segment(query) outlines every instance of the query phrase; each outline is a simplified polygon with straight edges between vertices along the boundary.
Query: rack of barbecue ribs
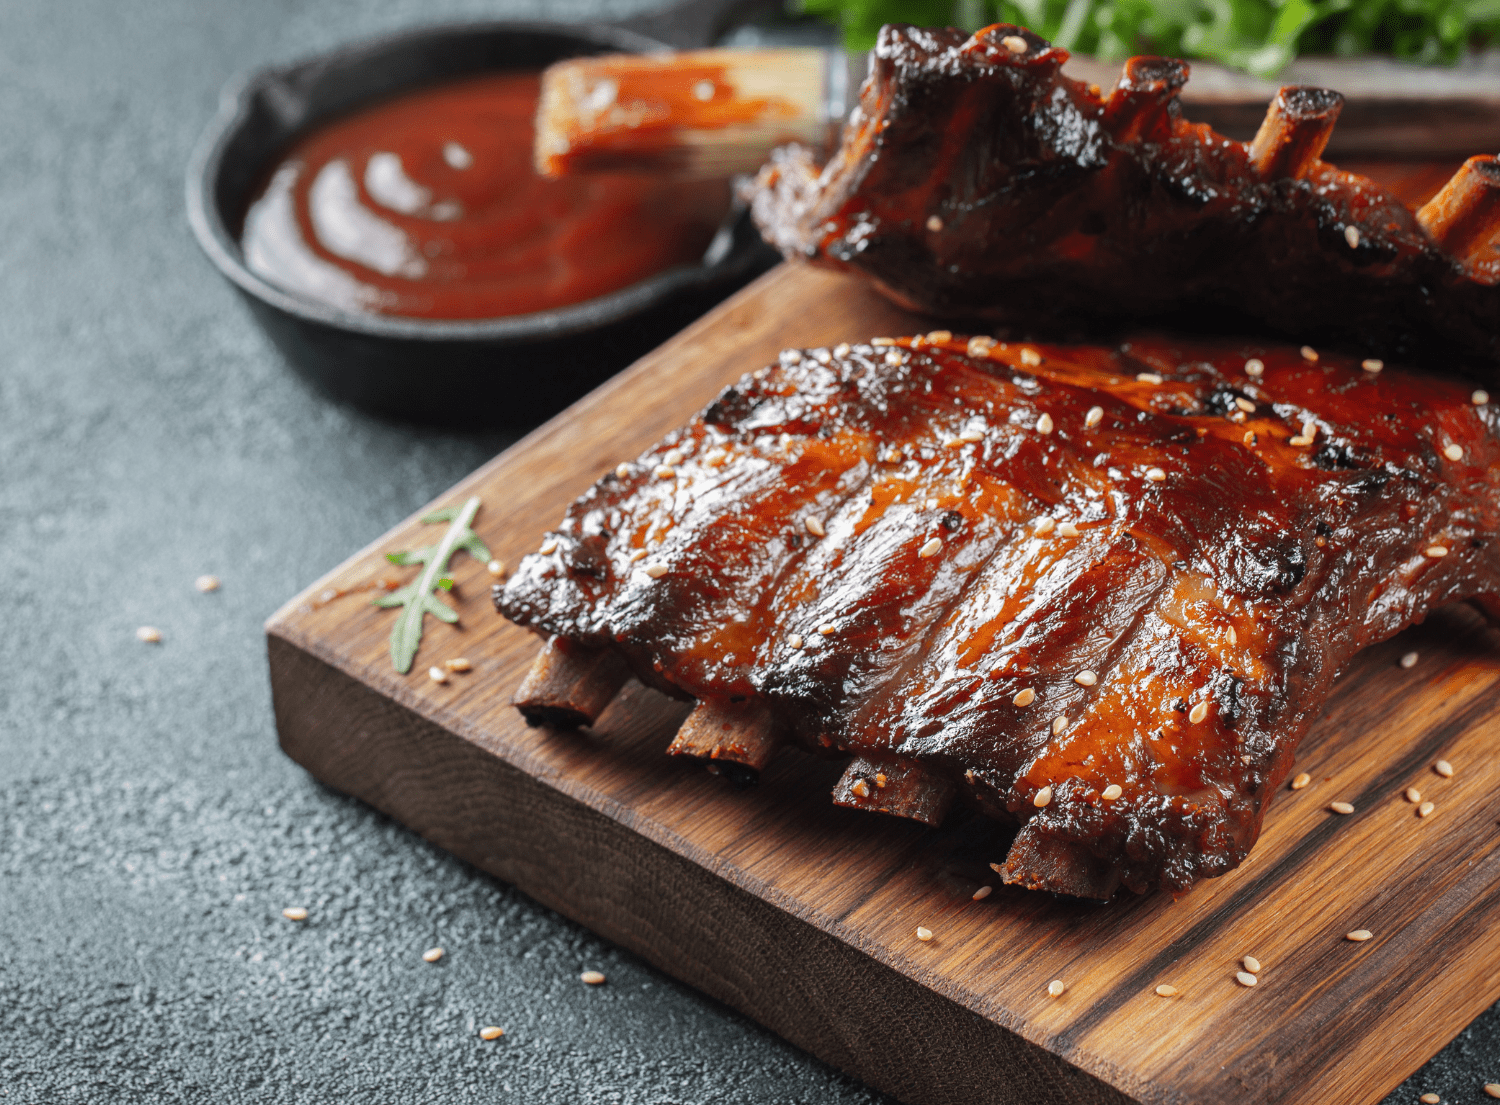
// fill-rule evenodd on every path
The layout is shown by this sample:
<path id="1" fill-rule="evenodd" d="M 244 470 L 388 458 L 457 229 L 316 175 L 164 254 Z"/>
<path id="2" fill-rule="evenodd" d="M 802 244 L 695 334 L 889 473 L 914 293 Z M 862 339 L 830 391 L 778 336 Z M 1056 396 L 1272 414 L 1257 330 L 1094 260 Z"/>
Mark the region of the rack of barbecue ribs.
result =
<path id="1" fill-rule="evenodd" d="M 753 778 L 782 744 L 849 761 L 833 801 L 936 825 L 956 801 L 1020 826 L 998 869 L 1010 884 L 1105 899 L 1117 888 L 1184 887 L 1241 863 L 1339 669 L 1358 649 L 1391 636 L 1438 605 L 1467 600 L 1500 614 L 1500 410 L 1470 384 L 1292 348 L 1146 337 L 1115 347 L 1018 345 L 939 334 L 787 353 L 722 392 L 693 422 L 599 480 L 494 595 L 499 611 L 546 641 L 515 701 L 533 724 L 589 725 L 629 677 L 696 705 L 667 752 L 700 758 L 722 773 Z"/>
<path id="2" fill-rule="evenodd" d="M 901 305 L 949 320 L 987 320 L 1026 335 L 1096 333 L 1122 321 L 1215 319 L 1220 333 L 1260 330 L 1416 363 L 1464 361 L 1492 374 L 1500 360 L 1500 163 L 1491 156 L 1471 158 L 1433 201 L 1415 213 L 1372 181 L 1319 160 L 1343 104 L 1337 92 L 1307 87 L 1281 88 L 1253 142 L 1236 142 L 1182 119 L 1178 96 L 1190 69 L 1182 60 L 1134 57 L 1108 95 L 1059 73 L 1068 53 L 1021 28 L 1001 23 L 974 34 L 889 25 L 882 31 L 858 107 L 826 168 L 797 146 L 780 150 L 749 190 L 754 216 L 765 237 L 788 256 L 861 274 Z"/>

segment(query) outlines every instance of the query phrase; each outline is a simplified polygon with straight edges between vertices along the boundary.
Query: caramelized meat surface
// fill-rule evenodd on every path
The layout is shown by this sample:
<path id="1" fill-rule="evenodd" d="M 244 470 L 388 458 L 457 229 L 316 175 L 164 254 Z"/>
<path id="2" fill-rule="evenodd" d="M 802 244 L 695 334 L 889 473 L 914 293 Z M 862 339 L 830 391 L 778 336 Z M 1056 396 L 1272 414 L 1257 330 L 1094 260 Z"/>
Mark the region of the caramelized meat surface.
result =
<path id="1" fill-rule="evenodd" d="M 1032 334 L 1064 335 L 1153 319 L 1228 321 L 1219 332 L 1260 330 L 1405 360 L 1464 365 L 1492 376 L 1500 358 L 1500 166 L 1493 157 L 1473 158 L 1435 201 L 1416 214 L 1371 181 L 1318 160 L 1343 100 L 1321 89 L 1282 89 L 1257 139 L 1248 146 L 1182 119 L 1177 96 L 1189 73 L 1186 63 L 1163 58 L 1134 58 L 1110 94 L 1060 75 L 1068 53 L 1019 28 L 999 24 L 974 34 L 891 25 L 883 30 L 862 95 L 839 150 L 822 170 L 798 147 L 781 150 L 752 187 L 753 214 L 766 237 L 788 256 L 860 273 L 902 305 L 956 321 L 984 318 Z"/>
<path id="2" fill-rule="evenodd" d="M 728 388 L 692 423 L 597 482 L 495 597 L 502 614 L 576 648 L 622 658 L 639 679 L 670 694 L 731 710 L 753 707 L 779 732 L 813 753 L 855 755 L 869 772 L 842 785 L 844 803 L 887 809 L 869 795 L 914 795 L 910 815 L 935 821 L 950 792 L 1022 827 L 1003 869 L 1009 882 L 1105 898 L 1118 886 L 1180 888 L 1238 865 L 1256 840 L 1264 811 L 1341 666 L 1356 650 L 1394 634 L 1437 605 L 1500 592 L 1500 411 L 1464 384 L 1274 347 L 1186 344 L 1152 336 L 1115 348 L 964 343 L 941 334 L 894 343 L 794 352 Z"/>

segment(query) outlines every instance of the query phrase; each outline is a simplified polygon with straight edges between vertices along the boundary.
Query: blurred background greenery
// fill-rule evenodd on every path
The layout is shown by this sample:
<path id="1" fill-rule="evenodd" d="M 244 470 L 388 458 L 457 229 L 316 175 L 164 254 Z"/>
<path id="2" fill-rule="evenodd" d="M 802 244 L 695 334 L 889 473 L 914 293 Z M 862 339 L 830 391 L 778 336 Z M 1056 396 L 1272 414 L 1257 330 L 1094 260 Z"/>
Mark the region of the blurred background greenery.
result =
<path id="1" fill-rule="evenodd" d="M 1116 61 L 1141 53 L 1208 59 L 1264 77 L 1273 76 L 1298 54 L 1385 54 L 1424 64 L 1453 63 L 1468 50 L 1500 43 L 1500 0 L 793 0 L 806 12 L 839 23 L 850 49 L 869 50 L 882 23 L 895 22 L 958 27 L 972 31 L 995 21 L 1021 24 L 1070 50 Z"/>

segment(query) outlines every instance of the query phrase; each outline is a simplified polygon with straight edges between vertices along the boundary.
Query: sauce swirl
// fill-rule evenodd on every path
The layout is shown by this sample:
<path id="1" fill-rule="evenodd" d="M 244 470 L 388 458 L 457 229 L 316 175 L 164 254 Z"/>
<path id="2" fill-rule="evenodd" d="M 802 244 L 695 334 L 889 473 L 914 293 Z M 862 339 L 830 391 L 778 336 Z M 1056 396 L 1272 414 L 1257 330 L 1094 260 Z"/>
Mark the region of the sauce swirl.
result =
<path id="1" fill-rule="evenodd" d="M 475 319 L 511 316 L 571 305 L 619 290 L 669 268 L 700 260 L 729 207 L 725 181 L 673 181 L 633 174 L 600 174 L 551 180 L 535 175 L 532 158 L 533 121 L 540 84 L 539 74 L 510 72 L 473 77 L 432 86 L 353 112 L 303 136 L 286 151 L 247 210 L 241 240 L 250 270 L 285 289 L 346 310 L 433 319 Z"/>

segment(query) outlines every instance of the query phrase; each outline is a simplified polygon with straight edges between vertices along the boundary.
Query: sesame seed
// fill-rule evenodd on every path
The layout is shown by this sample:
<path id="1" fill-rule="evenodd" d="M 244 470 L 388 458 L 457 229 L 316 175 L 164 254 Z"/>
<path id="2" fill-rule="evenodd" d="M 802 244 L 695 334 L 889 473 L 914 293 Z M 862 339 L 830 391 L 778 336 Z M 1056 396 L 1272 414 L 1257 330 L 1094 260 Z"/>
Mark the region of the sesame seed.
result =
<path id="1" fill-rule="evenodd" d="M 942 550 L 942 540 L 938 537 L 933 537 L 923 544 L 918 551 L 919 558 L 930 558 L 937 555 Z"/>
<path id="2" fill-rule="evenodd" d="M 196 578 L 195 582 L 195 586 L 198 591 L 204 593 L 215 591 L 220 588 L 221 582 L 218 576 L 210 574 L 205 574 Z"/>
<path id="3" fill-rule="evenodd" d="M 801 649 L 803 646 L 803 638 L 800 634 L 792 633 L 787 638 L 787 644 L 794 649 Z"/>
<path id="4" fill-rule="evenodd" d="M 1150 467 L 1145 474 L 1146 479 L 1155 482 L 1163 482 L 1166 478 L 1166 473 L 1161 467 Z"/>
<path id="5" fill-rule="evenodd" d="M 1328 809 L 1333 812 L 1343 815 L 1348 815 L 1355 812 L 1355 807 L 1351 803 L 1340 801 L 1335 801 L 1330 803 Z"/>
<path id="6" fill-rule="evenodd" d="M 1471 401 L 1474 405 L 1479 406 L 1486 405 L 1489 401 L 1489 396 L 1487 392 L 1481 389 L 1473 392 L 1471 396 Z"/>
<path id="7" fill-rule="evenodd" d="M 1264 371 L 1264 364 L 1259 358 L 1251 358 L 1246 361 L 1244 368 L 1247 375 L 1254 377 L 1258 377 L 1262 375 Z"/>
<path id="8" fill-rule="evenodd" d="M 447 670 L 454 672 L 469 672 L 472 666 L 470 661 L 465 656 L 446 660 L 444 665 Z"/>
<path id="9" fill-rule="evenodd" d="M 1066 991 L 1066 985 L 1061 979 L 1055 979 L 1048 983 L 1047 992 L 1053 999 L 1062 996 Z"/>
<path id="10" fill-rule="evenodd" d="M 1024 688 L 1017 693 L 1013 698 L 1013 704 L 1020 707 L 1025 707 L 1030 705 L 1035 699 L 1035 693 L 1033 689 L 1029 688 Z"/>
<path id="11" fill-rule="evenodd" d="M 1292 781 L 1290 785 L 1292 790 L 1298 790 L 1306 788 L 1311 783 L 1311 776 L 1307 773 L 1303 772 L 1298 774 Z"/>
<path id="12" fill-rule="evenodd" d="M 1067 726 L 1067 718 L 1063 715 L 1059 715 L 1053 719 L 1051 727 L 1054 736 L 1060 736 L 1065 730 Z"/>
<path id="13" fill-rule="evenodd" d="M 1236 397 L 1234 402 L 1241 412 L 1252 413 L 1256 410 L 1255 404 L 1247 399 Z"/>
<path id="14" fill-rule="evenodd" d="M 653 579 L 658 579 L 665 575 L 668 570 L 666 565 L 658 562 L 644 566 L 643 570 L 647 576 Z"/>
<path id="15" fill-rule="evenodd" d="M 1417 815 L 1421 818 L 1425 818 L 1435 811 L 1435 805 L 1431 800 L 1421 802 L 1417 809 Z"/>
<path id="16" fill-rule="evenodd" d="M 1019 36 L 1010 35 L 1002 38 L 1002 45 L 1009 51 L 1014 54 L 1021 54 L 1026 52 L 1028 48 L 1027 41 Z"/>
<path id="17" fill-rule="evenodd" d="M 1345 939 L 1352 942 L 1363 942 L 1372 938 L 1373 934 L 1371 931 L 1363 929 L 1357 929 L 1345 934 Z"/>
<path id="18" fill-rule="evenodd" d="M 1090 408 L 1086 414 L 1085 421 L 1085 427 L 1091 429 L 1096 427 L 1101 424 L 1104 414 L 1102 407 L 1095 406 Z"/>
<path id="19" fill-rule="evenodd" d="M 538 550 L 541 555 L 549 555 L 556 551 L 559 545 L 559 540 L 553 537 L 549 537 L 543 543 Z"/>
<path id="20" fill-rule="evenodd" d="M 1101 798 L 1106 801 L 1114 801 L 1123 795 L 1123 788 L 1118 784 L 1109 784 L 1101 793 Z"/>
<path id="21" fill-rule="evenodd" d="M 1231 645 L 1237 645 L 1237 629 L 1233 626 L 1229 626 L 1227 632 L 1228 639 Z"/>
<path id="22" fill-rule="evenodd" d="M 975 443 L 983 440 L 985 435 L 983 430 L 977 429 L 969 429 L 962 432 L 959 436 L 959 441 L 967 443 Z"/>
<path id="23" fill-rule="evenodd" d="M 657 465 L 653 472 L 654 477 L 658 479 L 670 479 L 675 478 L 676 474 L 675 468 L 667 464 Z"/>
<path id="24" fill-rule="evenodd" d="M 1426 556 L 1435 559 L 1439 559 L 1448 555 L 1449 550 L 1445 545 L 1435 544 L 1428 547 L 1424 550 Z"/>
<path id="25" fill-rule="evenodd" d="M 930 929 L 924 927 L 918 926 L 915 931 L 915 936 L 920 941 L 927 942 L 932 940 L 933 934 Z"/>
<path id="26" fill-rule="evenodd" d="M 1256 433 L 1253 431 L 1247 431 L 1243 437 L 1243 443 L 1247 446 L 1253 446 L 1257 444 L 1258 439 Z"/>
<path id="27" fill-rule="evenodd" d="M 1486 1094 L 1492 1098 L 1500 1098 L 1500 1083 L 1490 1083 L 1484 1085 L 1484 1090 Z"/>
<path id="28" fill-rule="evenodd" d="M 993 891 L 993 887 L 988 884 L 977 889 L 970 898 L 975 901 L 979 901 L 988 897 Z"/>
<path id="29" fill-rule="evenodd" d="M 861 799 L 869 798 L 869 788 L 865 779 L 861 778 L 855 781 L 850 787 L 851 792 Z"/>
<path id="30" fill-rule="evenodd" d="M 1029 366 L 1039 366 L 1042 362 L 1041 355 L 1035 350 L 1029 347 L 1020 349 L 1019 358 L 1022 364 Z"/>
<path id="31" fill-rule="evenodd" d="M 505 575 L 506 567 L 503 561 L 499 559 L 493 559 L 488 562 L 486 567 L 489 574 L 496 577 L 501 577 Z"/>
<path id="32" fill-rule="evenodd" d="M 1256 957 L 1249 955 L 1245 955 L 1241 961 L 1245 970 L 1254 974 L 1260 973 L 1262 968 L 1260 963 Z"/>
<path id="33" fill-rule="evenodd" d="M 486 1026 L 480 1030 L 479 1034 L 482 1039 L 488 1041 L 498 1039 L 504 1035 L 504 1030 L 497 1026 Z"/>
<path id="34" fill-rule="evenodd" d="M 1404 792 L 1404 796 L 1407 801 L 1414 804 L 1420 803 L 1422 796 L 1420 791 L 1415 787 L 1409 787 Z"/>
<path id="35" fill-rule="evenodd" d="M 1050 517 L 1043 517 L 1034 524 L 1034 533 L 1038 535 L 1044 536 L 1051 533 L 1057 524 L 1054 519 Z"/>
<path id="36" fill-rule="evenodd" d="M 674 466 L 682 463 L 684 456 L 681 450 L 673 448 L 663 458 L 663 464 L 670 466 Z"/>
<path id="37" fill-rule="evenodd" d="M 928 231 L 936 233 L 942 230 L 944 224 L 942 218 L 936 215 L 931 215 L 926 221 L 926 227 Z"/>
<path id="38" fill-rule="evenodd" d="M 1035 427 L 1037 432 L 1043 434 L 1050 434 L 1054 428 L 1054 424 L 1053 420 L 1049 414 L 1044 412 L 1039 416 Z"/>
<path id="39" fill-rule="evenodd" d="M 1140 373 L 1136 375 L 1136 381 L 1153 385 L 1159 385 L 1163 382 L 1163 378 L 1160 374 L 1154 373 Z"/>
<path id="40" fill-rule="evenodd" d="M 1379 374 L 1383 369 L 1384 365 L 1382 360 L 1373 358 L 1363 360 L 1361 366 L 1364 371 L 1373 374 Z"/>
<path id="41" fill-rule="evenodd" d="M 901 352 L 896 349 L 889 349 L 885 355 L 884 360 L 887 365 L 898 366 L 903 363 L 903 357 Z"/>
<path id="42" fill-rule="evenodd" d="M 299 922 L 308 919 L 308 911 L 305 907 L 295 906 L 283 908 L 282 915 L 289 920 Z"/>
<path id="43" fill-rule="evenodd" d="M 1257 985 L 1258 981 L 1257 977 L 1252 973 L 1245 971 L 1238 971 L 1235 976 L 1236 980 L 1243 986 L 1248 987 L 1253 987 Z"/>
<path id="44" fill-rule="evenodd" d="M 1346 242 L 1351 249 L 1357 249 L 1360 243 L 1361 237 L 1360 232 L 1357 227 L 1351 226 L 1345 226 L 1343 234 Z"/>
<path id="45" fill-rule="evenodd" d="M 1309 346 L 1305 345 L 1300 348 L 1301 355 L 1305 360 L 1315 363 L 1319 360 L 1319 355 L 1317 351 Z"/>
<path id="46" fill-rule="evenodd" d="M 875 777 L 875 783 L 878 789 L 883 789 L 887 786 L 888 782 L 887 776 L 883 773 L 877 773 Z"/>
<path id="47" fill-rule="evenodd" d="M 596 986 L 604 983 L 607 980 L 604 974 L 596 970 L 585 970 L 579 976 L 581 981 L 591 986 Z"/>
<path id="48" fill-rule="evenodd" d="M 1439 1105 L 1441 1098 L 1438 1094 L 1429 1092 L 1421 1095 L 1418 1100 L 1424 1105 Z"/>
<path id="49" fill-rule="evenodd" d="M 998 344 L 995 338 L 984 335 L 977 335 L 970 338 L 966 346 L 966 352 L 972 357 L 987 356 L 992 349 Z"/>
<path id="50" fill-rule="evenodd" d="M 1451 461 L 1459 461 L 1463 459 L 1464 455 L 1464 451 L 1462 447 L 1455 443 L 1450 443 L 1444 447 L 1443 452 L 1445 457 Z"/>
<path id="51" fill-rule="evenodd" d="M 162 634 L 157 628 L 150 626 L 141 626 L 135 631 L 135 635 L 138 640 L 144 643 L 150 643 L 154 644 L 162 642 Z"/>
<path id="52" fill-rule="evenodd" d="M 440 947 L 433 947 L 423 953 L 422 958 L 425 962 L 434 963 L 440 960 L 444 954 L 444 950 Z"/>
<path id="53" fill-rule="evenodd" d="M 1053 796 L 1052 786 L 1048 785 L 1041 788 L 1033 798 L 1033 805 L 1038 808 L 1044 808 L 1050 804 Z"/>
<path id="54" fill-rule="evenodd" d="M 1399 664 L 1402 669 L 1409 669 L 1415 666 L 1419 659 L 1419 654 L 1415 651 L 1411 651 L 1404 654 L 1400 659 Z"/>
<path id="55" fill-rule="evenodd" d="M 1288 444 L 1293 446 L 1302 447 L 1313 444 L 1314 438 L 1302 435 L 1298 435 L 1288 439 Z"/>
<path id="56" fill-rule="evenodd" d="M 1433 765 L 1433 770 L 1439 775 L 1445 778 L 1451 778 L 1454 774 L 1454 769 L 1450 763 L 1444 759 L 1438 759 Z"/>
<path id="57" fill-rule="evenodd" d="M 1075 524 L 1070 522 L 1062 522 L 1057 527 L 1057 532 L 1060 536 L 1070 538 L 1079 537 L 1079 532 Z"/>
<path id="58" fill-rule="evenodd" d="M 836 626 L 832 623 L 823 623 L 818 628 L 818 632 L 822 635 L 827 636 L 836 632 Z"/>
<path id="59" fill-rule="evenodd" d="M 431 681 L 440 684 L 446 684 L 449 680 L 449 674 L 444 668 L 433 666 L 428 669 L 428 676 Z"/>
<path id="60" fill-rule="evenodd" d="M 811 534 L 818 537 L 822 537 L 826 535 L 826 531 L 822 520 L 815 516 L 808 516 L 804 522 L 806 530 Z"/>
<path id="61" fill-rule="evenodd" d="M 1097 682 L 1097 676 L 1093 671 L 1085 669 L 1081 671 L 1074 676 L 1074 682 L 1081 686 L 1088 687 L 1094 686 Z"/>
<path id="62" fill-rule="evenodd" d="M 833 349 L 833 356 L 840 358 L 846 358 L 852 351 L 852 346 L 848 343 L 841 343 Z"/>
<path id="63" fill-rule="evenodd" d="M 870 344 L 874 347 L 885 347 L 895 345 L 895 339 L 887 337 L 876 337 L 871 339 Z"/>
<path id="64" fill-rule="evenodd" d="M 629 556 L 628 561 L 633 563 L 645 558 L 649 553 L 647 549 L 641 548 L 633 551 Z"/>
<path id="65" fill-rule="evenodd" d="M 1191 708 L 1188 717 L 1189 722 L 1193 724 L 1198 724 L 1206 719 L 1208 712 L 1208 704 L 1204 701 L 1200 701 Z"/>
<path id="66" fill-rule="evenodd" d="M 804 358 L 802 353 L 797 349 L 783 351 L 781 355 L 781 359 L 792 365 L 800 364 Z"/>
<path id="67" fill-rule="evenodd" d="M 1178 994 L 1177 988 L 1169 984 L 1161 984 L 1156 987 L 1154 992 L 1158 995 L 1164 997 L 1172 997 Z"/>

